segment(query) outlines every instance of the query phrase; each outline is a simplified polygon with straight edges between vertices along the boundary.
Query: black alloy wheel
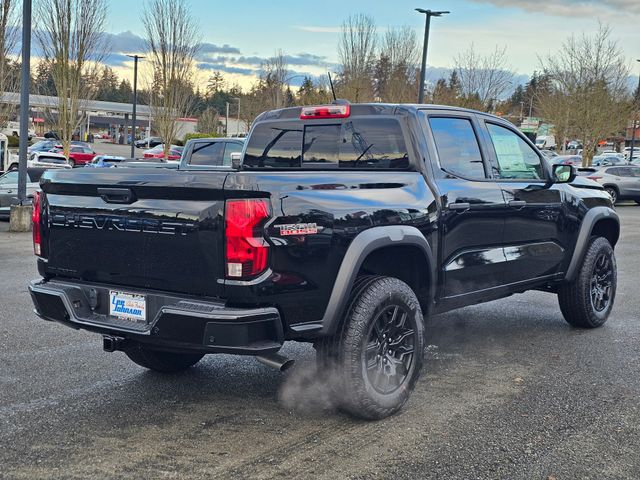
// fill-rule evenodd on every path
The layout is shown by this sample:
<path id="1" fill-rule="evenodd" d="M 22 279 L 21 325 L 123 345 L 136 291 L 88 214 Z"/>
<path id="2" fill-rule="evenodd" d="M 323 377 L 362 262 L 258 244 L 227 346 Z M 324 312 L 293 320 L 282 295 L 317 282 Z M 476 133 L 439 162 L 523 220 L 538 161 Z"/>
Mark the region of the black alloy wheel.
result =
<path id="1" fill-rule="evenodd" d="M 376 391 L 384 395 L 392 393 L 402 386 L 406 380 L 413 361 L 415 342 L 415 330 L 408 319 L 410 314 L 404 305 L 386 305 L 377 315 L 371 324 L 368 335 L 366 347 L 363 351 L 363 360 L 369 382 Z"/>
<path id="2" fill-rule="evenodd" d="M 600 312 L 604 311 L 608 307 L 611 300 L 613 269 L 611 258 L 604 253 L 600 253 L 595 262 L 591 279 L 590 292 L 591 304 L 595 311 Z"/>

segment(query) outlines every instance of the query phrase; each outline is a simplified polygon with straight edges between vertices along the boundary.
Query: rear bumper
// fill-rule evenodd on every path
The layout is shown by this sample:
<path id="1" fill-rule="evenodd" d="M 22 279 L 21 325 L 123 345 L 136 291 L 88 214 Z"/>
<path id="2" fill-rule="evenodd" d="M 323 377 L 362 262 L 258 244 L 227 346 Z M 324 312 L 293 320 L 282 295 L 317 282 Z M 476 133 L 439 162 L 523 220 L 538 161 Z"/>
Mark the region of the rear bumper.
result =
<path id="1" fill-rule="evenodd" d="M 41 280 L 30 283 L 29 290 L 38 316 L 45 320 L 58 322 L 77 329 L 83 329 L 124 339 L 123 346 L 129 341 L 141 343 L 172 351 L 255 355 L 274 352 L 280 349 L 284 341 L 282 322 L 278 310 L 274 308 L 230 308 L 219 302 L 182 297 L 160 292 L 150 292 L 113 286 L 54 280 L 49 281 Z M 147 322 L 141 322 L 119 319 L 108 314 L 110 289 L 130 292 L 146 296 Z"/>

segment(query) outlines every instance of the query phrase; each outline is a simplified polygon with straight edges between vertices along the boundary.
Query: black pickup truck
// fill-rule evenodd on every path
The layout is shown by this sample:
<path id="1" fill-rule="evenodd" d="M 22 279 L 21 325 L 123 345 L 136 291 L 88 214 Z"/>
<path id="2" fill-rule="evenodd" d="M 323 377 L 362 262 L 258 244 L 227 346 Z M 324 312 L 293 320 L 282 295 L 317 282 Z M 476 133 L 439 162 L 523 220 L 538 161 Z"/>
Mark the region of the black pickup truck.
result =
<path id="1" fill-rule="evenodd" d="M 233 155 L 233 165 L 190 168 L 187 163 L 176 169 L 88 169 L 46 172 L 41 181 L 42 193 L 34 200 L 33 235 L 40 278 L 29 287 L 39 317 L 102 334 L 106 351 L 123 350 L 134 362 L 153 370 L 169 372 L 185 369 L 212 352 L 251 355 L 281 368 L 287 360 L 277 354 L 286 340 L 314 343 L 320 364 L 333 370 L 344 410 L 371 420 L 395 413 L 406 402 L 422 368 L 426 317 L 452 309 L 535 289 L 558 295 L 561 314 L 573 327 L 600 327 L 611 313 L 616 289 L 616 264 L 613 250 L 619 237 L 619 220 L 607 192 L 577 182 L 572 166 L 547 164 L 536 147 L 511 124 L 497 117 L 464 109 L 425 105 L 350 104 L 340 101 L 326 106 L 288 108 L 264 113 L 255 121 L 242 153 Z"/>

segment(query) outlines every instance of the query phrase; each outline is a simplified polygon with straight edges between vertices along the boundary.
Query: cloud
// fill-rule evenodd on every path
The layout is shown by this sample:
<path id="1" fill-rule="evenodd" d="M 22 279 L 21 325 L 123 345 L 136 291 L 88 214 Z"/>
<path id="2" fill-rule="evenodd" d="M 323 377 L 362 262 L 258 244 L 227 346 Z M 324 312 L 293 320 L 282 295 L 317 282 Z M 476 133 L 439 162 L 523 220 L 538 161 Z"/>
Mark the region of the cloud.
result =
<path id="1" fill-rule="evenodd" d="M 126 62 L 132 61 L 132 59 L 123 54 L 117 53 L 108 53 L 101 62 L 109 66 L 116 67 L 120 67 L 124 66 Z"/>
<path id="2" fill-rule="evenodd" d="M 640 14 L 640 2 L 637 0 L 546 0 L 542 1 L 536 0 L 470 0 L 476 3 L 488 3 L 501 8 L 516 8 L 530 12 L 539 13 L 557 16 L 580 17 L 587 17 L 608 14 Z"/>
<path id="3" fill-rule="evenodd" d="M 206 62 L 211 62 L 216 54 L 241 54 L 240 49 L 227 44 L 218 45 L 211 43 L 201 43 L 199 46 L 199 50 L 196 56 L 196 59 Z"/>
<path id="4" fill-rule="evenodd" d="M 118 34 L 105 33 L 103 34 L 105 39 L 108 43 L 112 52 L 125 53 L 138 53 L 146 51 L 146 43 L 144 39 L 130 31 L 126 31 Z"/>
<path id="5" fill-rule="evenodd" d="M 245 75 L 254 75 L 257 73 L 254 69 L 238 67 L 237 66 L 227 65 L 223 63 L 215 63 L 203 62 L 198 64 L 198 68 L 205 70 L 220 71 L 228 73 L 238 74 Z"/>
<path id="6" fill-rule="evenodd" d="M 337 26 L 294 26 L 296 29 L 309 32 L 316 33 L 341 33 L 341 27 Z"/>

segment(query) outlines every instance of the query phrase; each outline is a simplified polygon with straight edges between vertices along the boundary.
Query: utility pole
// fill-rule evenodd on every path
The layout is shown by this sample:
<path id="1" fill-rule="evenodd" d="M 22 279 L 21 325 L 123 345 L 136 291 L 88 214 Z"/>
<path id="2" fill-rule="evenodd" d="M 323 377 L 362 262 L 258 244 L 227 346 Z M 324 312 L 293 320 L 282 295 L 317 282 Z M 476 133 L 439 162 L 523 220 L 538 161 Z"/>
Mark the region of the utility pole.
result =
<path id="1" fill-rule="evenodd" d="M 225 137 L 228 137 L 228 127 L 229 109 L 229 102 L 226 102 L 226 107 L 225 126 Z"/>
<path id="2" fill-rule="evenodd" d="M 21 86 L 20 101 L 20 121 L 19 144 L 19 163 L 18 186 L 18 198 L 21 206 L 27 199 L 26 192 L 27 159 L 30 94 L 29 90 L 30 80 L 30 60 L 31 38 L 32 4 L 32 0 L 23 0 L 22 44 Z"/>
<path id="3" fill-rule="evenodd" d="M 640 74 L 639 76 L 638 83 L 637 96 L 633 100 L 635 104 L 635 110 L 633 120 L 632 131 L 632 135 L 630 147 L 631 147 L 629 157 L 629 162 L 633 161 L 634 154 L 635 142 L 636 131 L 638 127 L 638 109 L 640 109 Z M 635 61 L 640 62 L 640 58 Z"/>
<path id="4" fill-rule="evenodd" d="M 129 57 L 134 59 L 133 101 L 132 118 L 131 150 L 131 158 L 135 158 L 135 137 L 136 125 L 137 103 L 137 84 L 138 64 L 138 60 L 146 57 L 135 55 L 126 55 Z"/>
<path id="5" fill-rule="evenodd" d="M 437 17 L 451 13 L 448 11 L 435 11 L 416 8 L 415 10 L 420 13 L 425 14 L 425 27 L 423 47 L 421 71 L 420 77 L 418 101 L 419 104 L 424 103 L 424 92 L 426 77 L 426 63 L 428 46 L 428 42 L 430 26 L 430 20 L 432 16 Z"/>

